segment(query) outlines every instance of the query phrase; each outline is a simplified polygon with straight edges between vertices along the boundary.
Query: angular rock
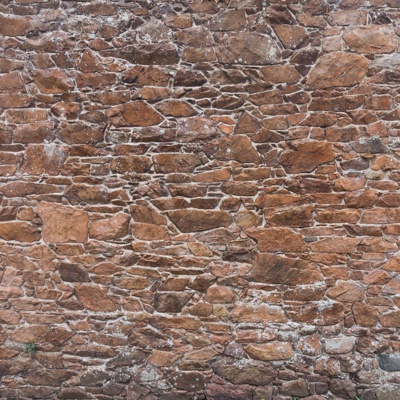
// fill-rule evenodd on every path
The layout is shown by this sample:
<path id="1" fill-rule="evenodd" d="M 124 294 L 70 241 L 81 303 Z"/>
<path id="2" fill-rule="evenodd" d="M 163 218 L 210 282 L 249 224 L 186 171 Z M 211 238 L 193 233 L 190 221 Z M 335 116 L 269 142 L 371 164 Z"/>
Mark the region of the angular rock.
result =
<path id="1" fill-rule="evenodd" d="M 246 230 L 246 234 L 256 240 L 258 247 L 261 252 L 270 252 L 279 251 L 298 252 L 305 251 L 306 249 L 302 236 L 293 232 L 290 228 L 251 228 Z"/>
<path id="2" fill-rule="evenodd" d="M 231 35 L 221 37 L 221 44 L 216 49 L 218 61 L 223 64 L 237 64 L 258 65 L 273 64 L 279 62 L 280 56 L 280 52 L 278 46 L 270 37 L 261 35 L 261 34 L 249 32 L 242 32 L 242 33 Z"/>
<path id="3" fill-rule="evenodd" d="M 219 385 L 211 383 L 206 386 L 205 393 L 207 397 L 206 398 L 210 400 L 243 400 L 252 398 L 252 391 L 250 385 L 231 385 L 227 384 Z"/>
<path id="4" fill-rule="evenodd" d="M 335 158 L 333 147 L 330 143 L 313 141 L 308 141 L 296 144 L 294 150 L 286 150 L 280 155 L 279 161 L 283 166 L 286 172 L 292 174 L 296 173 L 309 172 L 313 171 L 317 166 L 333 161 Z"/>
<path id="5" fill-rule="evenodd" d="M 6 184 L 0 188 L 1 193 L 7 197 L 23 197 L 29 195 L 36 194 L 38 195 L 43 194 L 56 193 L 60 190 L 58 186 L 38 183 L 25 182 L 21 181 L 19 182 L 11 182 Z"/>
<path id="6" fill-rule="evenodd" d="M 99 240 L 110 240 L 122 238 L 128 234 L 129 230 L 130 216 L 124 213 L 119 213 L 114 216 L 108 219 L 92 221 L 90 225 L 89 234 L 90 237 Z"/>
<path id="7" fill-rule="evenodd" d="M 104 127 L 100 125 L 95 127 L 89 125 L 82 122 L 76 122 L 72 123 L 61 123 L 57 130 L 57 134 L 60 140 L 68 144 L 94 144 L 103 141 L 104 137 Z"/>
<path id="8" fill-rule="evenodd" d="M 25 174 L 37 175 L 41 174 L 58 175 L 62 167 L 68 156 L 68 150 L 66 147 L 54 144 L 47 144 L 43 145 L 28 145 L 28 146 L 25 152 L 24 159 L 20 168 L 21 172 Z"/>
<path id="9" fill-rule="evenodd" d="M 39 215 L 43 222 L 43 240 L 46 242 L 58 243 L 69 242 L 86 242 L 88 234 L 88 214 L 81 210 L 75 208 L 53 203 L 46 202 L 42 201 L 39 205 L 37 210 Z"/>
<path id="10" fill-rule="evenodd" d="M 145 156 L 140 156 L 131 155 L 127 156 L 123 156 L 115 157 L 111 163 L 110 167 L 112 172 L 121 174 L 140 173 L 147 173 L 151 169 L 152 163 L 150 158 Z"/>
<path id="11" fill-rule="evenodd" d="M 208 142 L 213 139 L 220 135 L 217 125 L 212 119 L 203 117 L 195 117 L 193 118 L 189 118 L 179 121 L 177 125 L 177 131 L 176 133 L 177 141 L 185 143 L 204 142 Z"/>
<path id="12" fill-rule="evenodd" d="M 34 82 L 38 87 L 41 93 L 48 94 L 58 94 L 67 92 L 72 90 L 73 86 L 72 82 L 70 78 L 67 73 L 60 69 L 46 69 L 44 70 L 37 70 L 32 74 Z"/>
<path id="13" fill-rule="evenodd" d="M 150 106 L 142 100 L 137 100 L 133 102 L 128 103 L 123 106 L 117 106 L 116 111 L 118 111 L 115 116 L 111 116 L 111 122 L 117 127 L 134 126 L 144 127 L 156 125 L 163 121 L 163 117 Z"/>
<path id="14" fill-rule="evenodd" d="M 83 305 L 87 309 L 91 311 L 100 312 L 110 312 L 115 311 L 115 305 L 103 292 L 99 287 L 92 286 L 87 284 L 77 284 L 75 287 L 75 293 L 78 299 Z"/>
<path id="15" fill-rule="evenodd" d="M 153 159 L 155 171 L 158 173 L 186 172 L 193 172 L 196 167 L 202 164 L 200 159 L 198 155 L 194 154 L 186 154 L 184 153 L 180 154 L 176 154 L 162 153 L 164 154 L 154 155 Z"/>
<path id="16" fill-rule="evenodd" d="M 37 226 L 32 225 L 26 222 L 2 222 L 0 225 L 0 238 L 6 241 L 32 242 L 40 240 L 41 236 L 41 233 Z"/>
<path id="17" fill-rule="evenodd" d="M 31 19 L 28 17 L 19 17 L 12 15 L 8 15 L 0 14 L 0 34 L 4 36 L 9 36 L 13 37 L 18 36 L 23 36 L 27 33 L 34 29 L 34 24 L 31 23 Z"/>
<path id="18" fill-rule="evenodd" d="M 185 233 L 192 232 L 198 232 L 217 228 L 230 226 L 233 220 L 229 213 L 222 211 L 210 211 L 191 209 L 183 209 L 181 210 L 167 211 L 168 216 L 171 220 L 180 230 L 180 231 Z"/>
<path id="19" fill-rule="evenodd" d="M 354 51 L 358 53 L 371 54 L 391 53 L 398 47 L 398 38 L 393 29 L 390 25 L 368 25 L 366 26 L 361 26 L 354 28 L 350 28 L 343 33 L 343 38 L 347 45 Z"/>
<path id="20" fill-rule="evenodd" d="M 300 26 L 284 25 L 277 25 L 273 27 L 278 37 L 284 46 L 286 48 L 293 49 L 297 48 L 308 40 L 307 32 L 304 28 Z"/>
<path id="21" fill-rule="evenodd" d="M 372 137 L 370 138 L 360 139 L 352 143 L 351 144 L 354 150 L 359 153 L 370 153 L 374 154 L 383 153 L 388 153 L 388 149 L 383 142 L 381 138 L 377 137 Z"/>
<path id="22" fill-rule="evenodd" d="M 332 52 L 320 58 L 310 73 L 307 80 L 307 85 L 312 89 L 321 89 L 335 87 L 346 87 L 353 86 L 361 82 L 367 72 L 369 65 L 369 61 L 363 56 L 356 54 L 340 52 Z"/>
<path id="23" fill-rule="evenodd" d="M 312 252 L 331 253 L 342 253 L 346 254 L 346 253 L 350 254 L 354 252 L 356 247 L 360 243 L 360 239 L 348 237 L 335 237 L 331 238 L 325 238 L 316 242 L 312 243 L 309 246 Z"/>
<path id="24" fill-rule="evenodd" d="M 160 103 L 155 108 L 164 115 L 167 116 L 171 116 L 179 118 L 182 117 L 189 117 L 197 114 L 197 111 L 188 103 L 183 101 L 175 100 L 170 100 Z"/>
<path id="25" fill-rule="evenodd" d="M 123 49 L 109 50 L 105 50 L 100 53 L 102 56 L 119 58 L 124 59 L 133 64 L 144 65 L 170 65 L 179 63 L 179 57 L 178 50 L 174 44 L 146 44 L 142 45 L 128 46 Z"/>
<path id="26" fill-rule="evenodd" d="M 235 136 L 224 137 L 218 140 L 214 140 L 206 144 L 203 149 L 209 158 L 218 160 L 227 161 L 234 160 L 243 163 L 253 163 L 258 165 L 260 162 L 260 157 L 257 151 L 253 146 L 250 140 L 246 136 L 234 135 Z"/>
<path id="27" fill-rule="evenodd" d="M 58 270 L 60 274 L 62 280 L 68 282 L 88 282 L 90 281 L 88 273 L 85 269 L 76 264 L 73 264 L 61 263 L 58 268 Z"/>
<path id="28" fill-rule="evenodd" d="M 211 366 L 215 373 L 234 384 L 266 385 L 270 384 L 276 377 L 277 373 L 270 364 L 258 361 L 242 359 L 240 363 L 233 359 L 228 357 L 219 357 Z"/>
<path id="29" fill-rule="evenodd" d="M 194 293 L 186 292 L 181 293 L 156 293 L 154 301 L 154 307 L 156 311 L 163 313 L 177 313 L 181 312 L 186 303 L 190 300 Z"/>
<path id="30" fill-rule="evenodd" d="M 317 266 L 306 261 L 279 256 L 273 255 L 266 253 L 260 253 L 255 259 L 249 275 L 250 281 L 272 284 L 298 285 L 315 283 L 322 280 L 323 278 L 321 273 Z"/>
<path id="31" fill-rule="evenodd" d="M 282 309 L 278 307 L 274 307 L 261 304 L 261 305 L 240 305 L 236 304 L 230 315 L 231 320 L 236 323 L 254 323 L 281 323 L 287 321 L 286 315 Z"/>
<path id="32" fill-rule="evenodd" d="M 339 337 L 341 338 L 337 338 L 327 339 L 325 341 L 325 349 L 327 353 L 332 354 L 343 354 L 348 353 L 352 351 L 355 345 L 356 338 L 354 337 Z"/>

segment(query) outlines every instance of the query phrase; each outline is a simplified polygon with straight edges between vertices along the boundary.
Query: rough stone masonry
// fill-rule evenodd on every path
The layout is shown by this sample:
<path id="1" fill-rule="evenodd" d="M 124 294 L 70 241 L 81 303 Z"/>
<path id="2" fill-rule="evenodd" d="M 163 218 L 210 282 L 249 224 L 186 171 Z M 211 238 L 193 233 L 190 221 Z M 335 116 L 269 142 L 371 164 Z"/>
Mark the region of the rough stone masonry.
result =
<path id="1" fill-rule="evenodd" d="M 0 1 L 0 264 L 0 395 L 2 399 L 196 400 L 399 399 L 400 305 L 400 105 L 400 2 L 396 0 L 161 0 L 109 1 L 5 0 Z"/>

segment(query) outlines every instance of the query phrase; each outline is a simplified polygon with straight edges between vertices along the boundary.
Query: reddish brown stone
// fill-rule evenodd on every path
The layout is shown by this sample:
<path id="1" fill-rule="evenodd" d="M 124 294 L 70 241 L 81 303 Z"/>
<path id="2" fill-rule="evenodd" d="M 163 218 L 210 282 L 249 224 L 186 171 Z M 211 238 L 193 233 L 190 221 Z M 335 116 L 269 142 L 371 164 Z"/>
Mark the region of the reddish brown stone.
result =
<path id="1" fill-rule="evenodd" d="M 108 219 L 92 221 L 90 224 L 89 235 L 92 238 L 99 240 L 110 240 L 122 238 L 128 234 L 129 228 L 130 218 L 128 214 L 120 213 Z"/>
<path id="2" fill-rule="evenodd" d="M 79 210 L 75 208 L 46 202 L 41 202 L 38 207 L 38 213 L 43 222 L 43 241 L 48 242 L 62 243 L 65 242 L 85 242 L 88 234 L 88 216 L 86 212 Z"/>
<path id="3" fill-rule="evenodd" d="M 204 147 L 204 151 L 210 159 L 226 161 L 234 160 L 243 163 L 251 163 L 260 164 L 260 157 L 257 151 L 253 146 L 250 140 L 244 136 L 236 135 L 231 137 L 223 137 L 222 139 L 209 142 Z"/>
<path id="4" fill-rule="evenodd" d="M 238 323 L 254 322 L 257 323 L 279 323 L 286 322 L 287 318 L 284 312 L 281 308 L 277 307 L 270 306 L 264 305 L 246 305 L 236 304 L 230 315 L 230 318 L 233 322 Z"/>
<path id="5" fill-rule="evenodd" d="M 327 292 L 327 296 L 334 299 L 339 301 L 348 302 L 352 303 L 362 301 L 365 299 L 365 292 L 361 286 L 351 282 L 342 281 L 338 281 L 334 287 Z"/>
<path id="6" fill-rule="evenodd" d="M 338 52 L 333 52 L 321 57 L 316 64 L 309 75 L 307 82 L 311 89 L 320 89 L 334 87 L 344 87 L 353 86 L 361 82 L 367 71 L 369 64 L 367 59 L 360 55 L 350 53 Z"/>
<path id="7" fill-rule="evenodd" d="M 131 126 L 139 126 L 144 127 L 149 126 L 156 125 L 163 121 L 162 116 L 153 109 L 153 108 L 143 101 L 139 100 L 127 104 L 123 106 L 118 106 L 115 110 L 115 114 L 111 116 L 111 120 L 114 125 L 118 127 Z"/>
<path id="8" fill-rule="evenodd" d="M 360 239 L 345 237 L 335 237 L 333 238 L 326 238 L 310 244 L 309 247 L 313 252 L 340 253 L 349 253 L 349 254 L 353 253 L 356 247 L 360 243 Z"/>
<path id="9" fill-rule="evenodd" d="M 170 100 L 157 104 L 156 108 L 158 111 L 167 116 L 180 117 L 189 117 L 197 114 L 197 111 L 188 103 L 182 101 L 176 100 Z"/>
<path id="10" fill-rule="evenodd" d="M 128 155 L 130 156 L 122 156 L 114 158 L 110 165 L 112 172 L 121 174 L 140 173 L 145 173 L 149 171 L 151 167 L 152 163 L 150 158 L 143 156 Z"/>
<path id="11" fill-rule="evenodd" d="M 94 127 L 90 125 L 86 124 L 82 122 L 77 122 L 75 123 L 63 123 L 58 127 L 57 132 L 59 139 L 68 144 L 92 144 L 97 143 L 102 141 L 104 137 L 104 129 L 102 126 L 98 126 Z"/>
<path id="12" fill-rule="evenodd" d="M 274 284 L 296 285 L 301 284 L 310 284 L 322 280 L 322 276 L 318 268 L 314 264 L 301 260 L 268 254 L 269 253 L 261 253 L 256 258 L 249 276 L 251 281 Z"/>
<path id="13" fill-rule="evenodd" d="M 357 324 L 361 326 L 366 327 L 375 326 L 378 320 L 378 314 L 375 308 L 375 307 L 372 306 L 368 304 L 358 303 L 354 303 L 352 310 Z"/>
<path id="14" fill-rule="evenodd" d="M 165 154 L 160 154 L 153 157 L 154 166 L 156 173 L 186 172 L 192 172 L 197 166 L 201 165 L 201 161 L 199 157 L 195 154 L 173 154 L 163 153 Z"/>
<path id="15" fill-rule="evenodd" d="M 23 162 L 20 168 L 22 173 L 36 175 L 41 174 L 58 175 L 61 168 L 68 156 L 68 149 L 63 146 L 52 144 L 47 144 L 43 145 L 29 145 L 26 150 Z"/>
<path id="16" fill-rule="evenodd" d="M 276 63 L 280 57 L 280 52 L 278 46 L 270 37 L 261 35 L 257 33 L 242 32 L 242 33 L 221 37 L 221 44 L 216 49 L 218 61 L 223 64 L 236 64 L 263 65 Z"/>
<path id="17" fill-rule="evenodd" d="M 347 45 L 355 52 L 368 54 L 391 53 L 398 47 L 398 38 L 393 29 L 388 25 L 369 25 L 367 26 L 362 26 L 355 28 L 351 28 L 344 32 L 343 38 Z"/>
<path id="18" fill-rule="evenodd" d="M 310 172 L 320 165 L 334 160 L 335 154 L 332 145 L 326 142 L 307 141 L 295 144 L 295 150 L 287 150 L 282 153 L 279 160 L 280 162 L 288 173 L 293 173 Z"/>
<path id="19" fill-rule="evenodd" d="M 63 70 L 55 69 L 47 69 L 45 70 L 36 70 L 33 74 L 33 79 L 36 84 L 41 92 L 47 94 L 53 94 L 64 93 L 70 91 L 73 87 L 72 83 L 69 76 Z"/>
<path id="20" fill-rule="evenodd" d="M 7 241 L 32 242 L 40 240 L 41 236 L 41 232 L 39 231 L 38 227 L 25 222 L 2 222 L 0 225 L 0 236 L 3 240 Z"/>
<path id="21" fill-rule="evenodd" d="M 97 185 L 93 185 L 73 184 L 67 190 L 63 196 L 73 205 L 82 203 L 95 204 L 104 204 L 109 202 L 109 194 L 104 186 Z"/>
<path id="22" fill-rule="evenodd" d="M 164 226 L 154 224 L 142 223 L 134 223 L 132 226 L 132 234 L 135 238 L 148 241 L 155 240 L 161 240 L 166 237 L 168 233 L 168 229 Z"/>
<path id="23" fill-rule="evenodd" d="M 302 236 L 293 232 L 293 231 L 288 228 L 251 228 L 246 230 L 246 234 L 256 240 L 259 249 L 263 252 L 285 251 L 292 252 L 297 252 L 306 251 L 306 247 L 303 240 Z"/>
<path id="24" fill-rule="evenodd" d="M 99 287 L 94 286 L 86 284 L 77 284 L 75 287 L 75 293 L 78 299 L 83 305 L 87 309 L 91 311 L 100 312 L 107 312 L 114 311 L 116 307 L 114 303 L 107 297 Z"/>
<path id="25" fill-rule="evenodd" d="M 51 142 L 55 137 L 54 124 L 50 121 L 39 121 L 41 122 L 25 124 L 21 126 L 17 126 L 15 130 L 13 135 L 13 139 L 14 143 L 22 143 L 26 144 L 35 143 Z"/>
<path id="26" fill-rule="evenodd" d="M 232 217 L 227 212 L 219 211 L 210 211 L 191 209 L 186 209 L 184 210 L 168 211 L 168 215 L 172 222 L 183 232 L 196 232 L 214 229 L 221 227 L 227 227 L 231 225 L 232 221 Z"/>
<path id="27" fill-rule="evenodd" d="M 19 36 L 23 36 L 27 33 L 34 29 L 34 24 L 31 23 L 31 19 L 28 17 L 20 17 L 8 15 L 7 16 L 2 14 L 0 17 L 0 34 L 4 36 L 13 36 L 11 37 Z"/>
<path id="28" fill-rule="evenodd" d="M 299 26 L 283 25 L 277 25 L 273 27 L 278 37 L 282 43 L 286 48 L 295 49 L 307 41 L 308 39 L 307 31 L 303 27 Z"/>

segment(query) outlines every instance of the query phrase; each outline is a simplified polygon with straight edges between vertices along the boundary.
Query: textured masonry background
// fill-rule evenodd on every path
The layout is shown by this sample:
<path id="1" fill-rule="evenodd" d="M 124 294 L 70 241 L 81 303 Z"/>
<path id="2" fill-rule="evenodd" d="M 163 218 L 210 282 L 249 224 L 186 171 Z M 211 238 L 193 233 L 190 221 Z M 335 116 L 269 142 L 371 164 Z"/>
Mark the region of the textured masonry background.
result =
<path id="1" fill-rule="evenodd" d="M 399 0 L 348 0 L 106 1 L 1 0 L 0 5 L 0 264 L 0 397 L 7 399 L 252 400 L 329 399 L 376 399 L 375 390 L 381 400 L 399 399 L 400 373 L 380 370 L 376 356 L 399 352 L 400 304 L 400 191 L 400 57 L 398 53 L 400 10 Z M 24 344 L 35 343 L 37 353 L 28 355 Z"/>

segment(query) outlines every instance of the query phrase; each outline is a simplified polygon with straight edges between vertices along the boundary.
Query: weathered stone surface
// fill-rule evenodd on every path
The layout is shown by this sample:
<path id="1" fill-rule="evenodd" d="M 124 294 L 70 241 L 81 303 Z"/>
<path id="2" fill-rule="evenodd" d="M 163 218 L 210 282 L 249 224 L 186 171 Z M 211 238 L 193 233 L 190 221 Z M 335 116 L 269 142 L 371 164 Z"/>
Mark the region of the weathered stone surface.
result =
<path id="1" fill-rule="evenodd" d="M 281 155 L 279 160 L 280 162 L 288 173 L 294 173 L 311 172 L 318 166 L 334 160 L 335 158 L 335 154 L 332 145 L 328 143 L 307 141 L 305 142 L 296 144 L 293 150 L 285 150 Z"/>
<path id="2" fill-rule="evenodd" d="M 243 163 L 249 163 L 260 164 L 260 156 L 248 138 L 244 136 L 236 135 L 231 137 L 223 137 L 222 139 L 209 142 L 204 146 L 204 150 L 208 157 L 211 159 L 226 161 L 234 160 Z"/>
<path id="3" fill-rule="evenodd" d="M 300 26 L 282 25 L 277 25 L 273 27 L 275 31 L 280 40 L 285 47 L 286 48 L 294 49 L 298 47 L 307 41 L 308 37 L 307 32 L 304 28 Z"/>
<path id="4" fill-rule="evenodd" d="M 182 101 L 176 100 L 171 100 L 158 104 L 155 108 L 165 116 L 182 117 L 189 117 L 197 114 L 197 111 L 188 103 Z"/>
<path id="5" fill-rule="evenodd" d="M 12 240 L 13 241 L 28 242 L 32 242 L 40 240 L 41 236 L 41 232 L 39 231 L 38 227 L 25 222 L 2 222 L 0 225 L 0 238 L 6 241 Z"/>
<path id="6" fill-rule="evenodd" d="M 252 358 L 257 360 L 270 361 L 286 360 L 292 358 L 293 354 L 293 349 L 291 343 L 281 342 L 272 342 L 264 344 L 251 344 L 246 346 L 245 350 L 249 355 Z"/>
<path id="7" fill-rule="evenodd" d="M 68 156 L 68 150 L 66 147 L 54 144 L 47 144 L 43 145 L 29 145 L 26 150 L 22 164 L 20 168 L 22 173 L 36 175 L 40 174 L 57 175 L 66 160 Z"/>
<path id="8" fill-rule="evenodd" d="M 278 323 L 288 321 L 283 310 L 277 307 L 269 307 L 265 305 L 236 305 L 231 313 L 230 317 L 233 322 L 243 323 L 250 322 L 267 323 L 274 322 Z"/>
<path id="9" fill-rule="evenodd" d="M 31 22 L 30 17 L 19 17 L 12 15 L 4 15 L 3 13 L 0 17 L 0 34 L 4 36 L 9 36 L 13 37 L 18 36 L 23 36 L 32 30 L 34 30 L 34 26 Z"/>
<path id="10" fill-rule="evenodd" d="M 81 210 L 72 207 L 46 202 L 41 202 L 38 207 L 38 213 L 43 222 L 43 241 L 48 242 L 60 243 L 67 242 L 84 242 L 87 240 L 88 232 L 88 214 Z"/>
<path id="11" fill-rule="evenodd" d="M 355 28 L 351 28 L 344 32 L 343 38 L 347 45 L 355 52 L 368 54 L 391 53 L 398 47 L 398 39 L 395 33 L 391 27 L 387 25 L 369 25 Z"/>
<path id="12" fill-rule="evenodd" d="M 280 52 L 278 46 L 270 37 L 254 33 L 243 32 L 239 34 L 224 36 L 221 39 L 221 44 L 216 49 L 218 61 L 223 64 L 238 64 L 259 65 L 272 64 L 278 62 L 280 58 Z"/>
<path id="13" fill-rule="evenodd" d="M 261 252 L 281 251 L 298 252 L 305 251 L 306 249 L 302 236 L 298 234 L 296 234 L 291 230 L 287 228 L 251 228 L 246 230 L 246 234 L 255 239 Z"/>
<path id="14" fill-rule="evenodd" d="M 194 154 L 170 154 L 164 153 L 153 157 L 154 167 L 156 172 L 160 173 L 183 172 L 192 172 L 197 166 L 201 165 L 201 161 L 198 155 Z"/>
<path id="15" fill-rule="evenodd" d="M 353 86 L 361 82 L 367 71 L 369 64 L 367 59 L 360 55 L 350 53 L 338 52 L 332 52 L 320 58 L 310 73 L 307 80 L 307 85 L 312 89 L 319 89 L 335 87 L 346 87 Z"/>
<path id="16" fill-rule="evenodd" d="M 74 264 L 61 263 L 58 268 L 58 270 L 60 274 L 62 280 L 68 282 L 86 282 L 90 281 L 89 276 L 86 270 L 78 265 Z"/>
<path id="17" fill-rule="evenodd" d="M 254 265 L 249 275 L 251 281 L 275 284 L 295 285 L 302 284 L 309 284 L 317 282 L 322 279 L 322 275 L 318 268 L 314 264 L 301 260 L 268 254 L 269 253 L 260 253 L 254 261 Z"/>
<path id="18" fill-rule="evenodd" d="M 90 223 L 89 236 L 92 238 L 99 240 L 110 240 L 122 238 L 128 234 L 129 228 L 130 218 L 128 214 L 120 213 L 108 219 L 93 221 Z"/>
<path id="19" fill-rule="evenodd" d="M 196 142 L 206 142 L 219 136 L 219 132 L 217 126 L 215 122 L 209 118 L 201 117 L 196 117 L 194 118 L 188 118 L 178 122 L 177 130 L 176 135 L 179 142 L 189 143 Z"/>
<path id="20" fill-rule="evenodd" d="M 212 368 L 217 374 L 234 384 L 266 385 L 272 382 L 275 378 L 277 373 L 269 364 L 263 362 L 243 359 L 239 365 L 236 361 L 226 357 L 221 357 L 212 364 Z"/>
<path id="21" fill-rule="evenodd" d="M 140 173 L 145 173 L 149 171 L 152 165 L 151 158 L 144 156 L 139 156 L 131 155 L 129 156 L 120 156 L 113 159 L 110 166 L 112 172 L 121 174 Z"/>
<path id="22" fill-rule="evenodd" d="M 124 106 L 118 106 L 115 110 L 115 115 L 111 116 L 111 120 L 114 125 L 118 127 L 130 126 L 134 127 L 137 126 L 144 127 L 149 126 L 156 125 L 163 121 L 163 119 L 161 115 L 145 102 L 140 100 L 138 100 L 133 102 L 125 104 Z"/>
<path id="23" fill-rule="evenodd" d="M 116 307 L 114 303 L 106 296 L 100 288 L 86 284 L 77 284 L 75 287 L 75 293 L 78 299 L 83 305 L 87 309 L 91 311 L 100 312 L 107 312 L 114 311 Z"/>
<path id="24" fill-rule="evenodd" d="M 183 232 L 196 232 L 214 229 L 221 227 L 227 227 L 231 225 L 232 221 L 232 217 L 227 212 L 219 211 L 210 211 L 191 209 L 186 210 L 182 210 L 168 211 L 168 216 L 175 225 Z"/>
<path id="25" fill-rule="evenodd" d="M 33 74 L 33 79 L 36 84 L 41 92 L 45 94 L 55 94 L 64 93 L 70 91 L 73 87 L 71 80 L 67 73 L 60 69 L 47 69 L 43 70 L 36 70 Z"/>
<path id="26" fill-rule="evenodd" d="M 74 123 L 64 123 L 60 125 L 57 131 L 57 136 L 64 142 L 68 144 L 92 144 L 97 143 L 102 141 L 104 137 L 104 127 L 100 126 L 93 127 L 93 126 L 80 122 Z"/>

